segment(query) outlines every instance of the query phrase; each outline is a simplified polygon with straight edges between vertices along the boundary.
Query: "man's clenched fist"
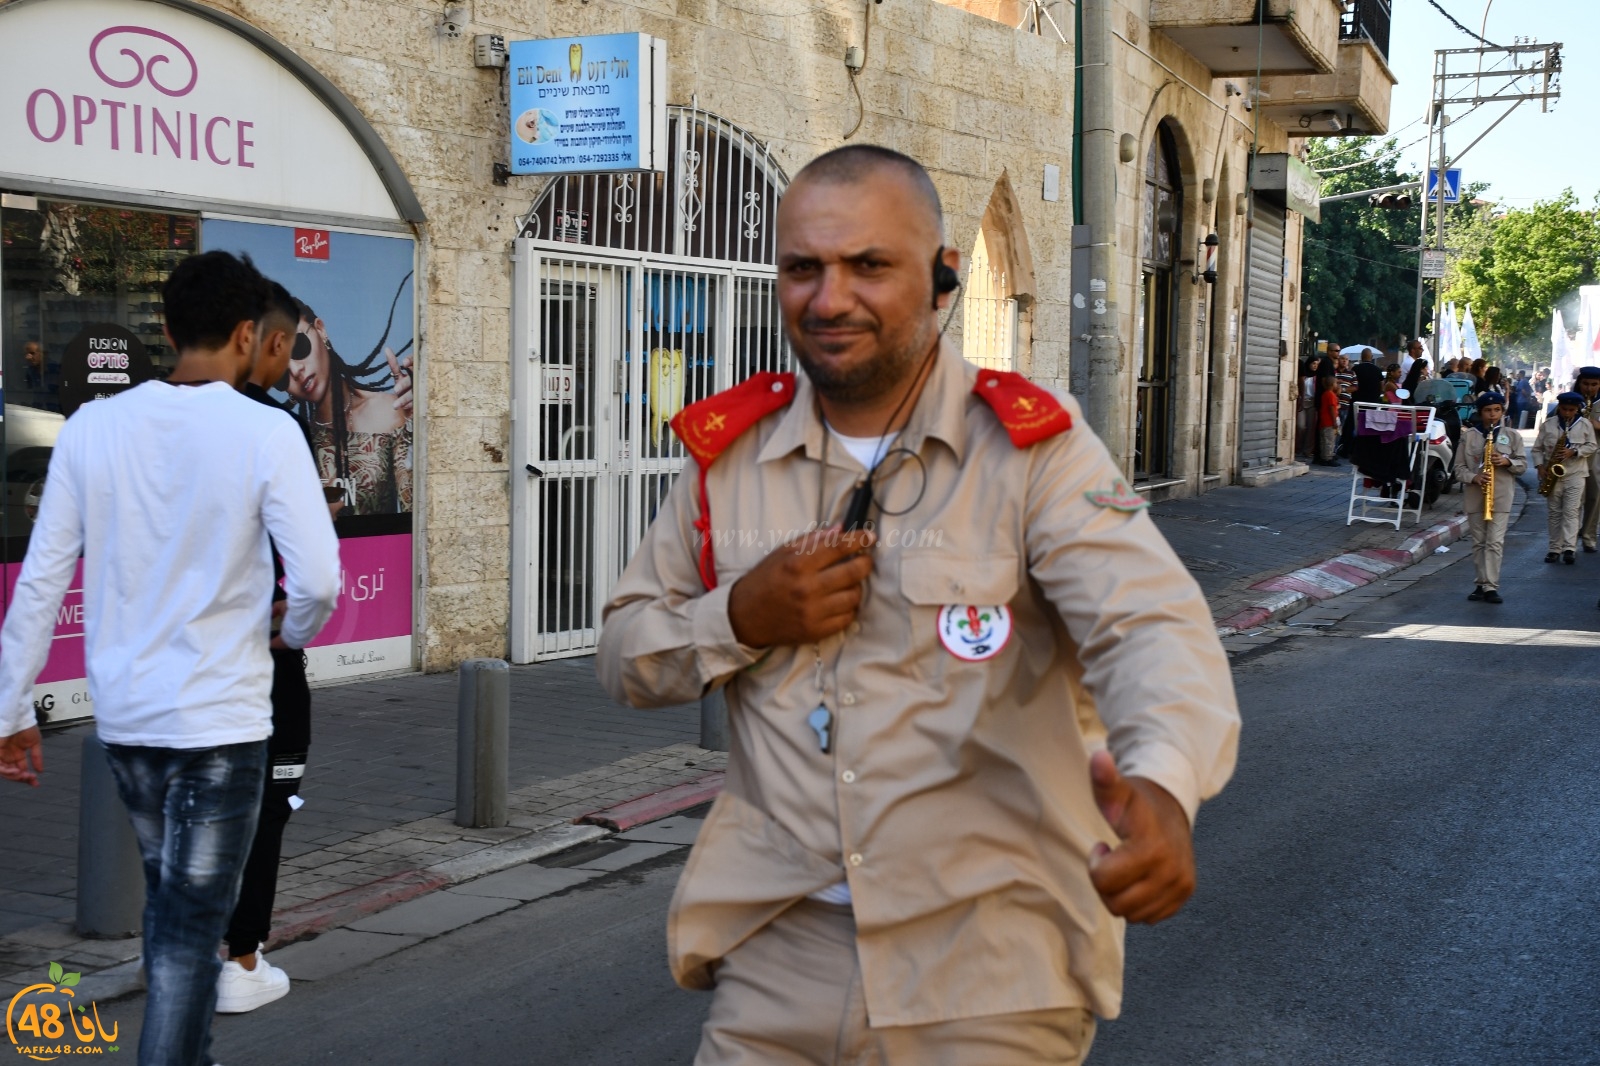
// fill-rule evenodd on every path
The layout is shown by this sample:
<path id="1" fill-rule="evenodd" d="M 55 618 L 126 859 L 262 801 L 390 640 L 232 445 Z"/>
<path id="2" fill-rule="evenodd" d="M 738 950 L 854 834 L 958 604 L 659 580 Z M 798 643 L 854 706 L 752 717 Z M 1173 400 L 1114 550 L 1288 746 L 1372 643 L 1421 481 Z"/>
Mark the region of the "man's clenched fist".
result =
<path id="1" fill-rule="evenodd" d="M 815 642 L 844 630 L 854 619 L 862 598 L 862 584 L 873 569 L 869 551 L 876 538 L 870 531 L 842 532 L 838 527 L 812 532 L 777 549 L 733 585 L 728 602 L 729 619 L 736 639 L 750 647 L 792 646 Z"/>

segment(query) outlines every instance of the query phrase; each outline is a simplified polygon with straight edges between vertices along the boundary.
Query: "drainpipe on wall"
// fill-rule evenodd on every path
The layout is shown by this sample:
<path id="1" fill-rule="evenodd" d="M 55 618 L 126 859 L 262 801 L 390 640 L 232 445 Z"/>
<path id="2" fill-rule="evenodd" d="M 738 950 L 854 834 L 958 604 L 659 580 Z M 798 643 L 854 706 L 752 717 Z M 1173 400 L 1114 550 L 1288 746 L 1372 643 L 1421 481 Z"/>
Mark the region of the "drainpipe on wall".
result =
<path id="1" fill-rule="evenodd" d="M 1082 293 L 1089 305 L 1089 322 L 1087 415 L 1092 428 L 1110 450 L 1120 466 L 1126 467 L 1126 411 L 1120 400 L 1121 347 L 1116 292 L 1117 263 L 1115 246 L 1117 137 L 1114 127 L 1114 77 L 1112 63 L 1112 0 L 1081 0 L 1081 28 L 1077 51 L 1083 79 L 1081 161 L 1084 219 L 1090 230 L 1088 291 Z"/>

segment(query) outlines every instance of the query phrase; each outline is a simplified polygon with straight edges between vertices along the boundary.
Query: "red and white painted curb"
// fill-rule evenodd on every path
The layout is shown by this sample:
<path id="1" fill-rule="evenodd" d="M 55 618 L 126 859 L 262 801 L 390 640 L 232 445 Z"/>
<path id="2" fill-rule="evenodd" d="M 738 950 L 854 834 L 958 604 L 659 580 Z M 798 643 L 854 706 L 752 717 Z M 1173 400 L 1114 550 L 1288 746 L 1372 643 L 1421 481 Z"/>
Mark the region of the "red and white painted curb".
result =
<path id="1" fill-rule="evenodd" d="M 1233 636 L 1297 612 L 1316 603 L 1349 592 L 1418 562 L 1440 547 L 1461 539 L 1467 528 L 1467 515 L 1461 514 L 1432 525 L 1408 537 L 1396 549 L 1371 549 L 1342 554 L 1312 566 L 1271 578 L 1251 586 L 1252 590 L 1262 594 L 1251 606 L 1215 623 L 1219 637 Z"/>

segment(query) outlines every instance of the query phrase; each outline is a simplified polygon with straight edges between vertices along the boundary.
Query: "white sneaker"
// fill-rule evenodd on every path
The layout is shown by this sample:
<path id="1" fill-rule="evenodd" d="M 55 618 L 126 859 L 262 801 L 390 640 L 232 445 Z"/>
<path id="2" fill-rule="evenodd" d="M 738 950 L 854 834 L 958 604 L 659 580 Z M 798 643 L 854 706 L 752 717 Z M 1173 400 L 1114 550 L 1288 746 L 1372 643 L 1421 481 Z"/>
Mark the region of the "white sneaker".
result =
<path id="1" fill-rule="evenodd" d="M 283 971 L 272 966 L 266 960 L 264 953 L 258 952 L 255 970 L 247 970 L 234 960 L 225 961 L 218 980 L 218 996 L 215 1010 L 219 1013 L 245 1013 L 282 998 L 290 991 L 290 980 Z"/>

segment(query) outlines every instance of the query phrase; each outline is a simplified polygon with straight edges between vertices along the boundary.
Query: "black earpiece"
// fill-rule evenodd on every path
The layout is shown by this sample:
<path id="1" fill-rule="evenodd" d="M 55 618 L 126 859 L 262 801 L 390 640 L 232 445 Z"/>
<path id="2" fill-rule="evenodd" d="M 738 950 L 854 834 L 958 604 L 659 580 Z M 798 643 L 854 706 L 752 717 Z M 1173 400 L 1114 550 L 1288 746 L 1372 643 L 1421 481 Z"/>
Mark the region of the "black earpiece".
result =
<path id="1" fill-rule="evenodd" d="M 957 271 L 942 260 L 942 253 L 946 249 L 941 245 L 934 257 L 932 265 L 932 276 L 934 292 L 933 303 L 934 308 L 938 307 L 938 297 L 953 292 L 962 287 Z"/>

